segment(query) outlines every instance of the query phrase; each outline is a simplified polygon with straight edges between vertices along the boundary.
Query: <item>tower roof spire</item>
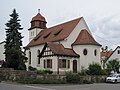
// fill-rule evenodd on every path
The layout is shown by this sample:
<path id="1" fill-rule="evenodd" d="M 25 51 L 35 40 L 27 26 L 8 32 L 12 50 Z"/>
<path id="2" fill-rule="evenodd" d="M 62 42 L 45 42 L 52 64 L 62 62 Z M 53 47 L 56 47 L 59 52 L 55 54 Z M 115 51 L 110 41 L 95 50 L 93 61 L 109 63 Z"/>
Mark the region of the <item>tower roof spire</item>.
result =
<path id="1" fill-rule="evenodd" d="M 41 21 L 45 21 L 46 23 L 45 17 L 43 17 L 40 13 L 40 9 L 38 9 L 38 14 L 32 18 L 32 21 L 40 20 Z"/>
<path id="2" fill-rule="evenodd" d="M 38 13 L 40 13 L 40 9 L 38 9 Z"/>
<path id="3" fill-rule="evenodd" d="M 37 28 L 46 29 L 46 22 L 47 24 L 45 17 L 43 17 L 40 13 L 40 9 L 38 9 L 38 11 L 37 15 L 32 18 L 31 23 L 31 28 L 28 30 L 34 29 L 32 28 Z"/>

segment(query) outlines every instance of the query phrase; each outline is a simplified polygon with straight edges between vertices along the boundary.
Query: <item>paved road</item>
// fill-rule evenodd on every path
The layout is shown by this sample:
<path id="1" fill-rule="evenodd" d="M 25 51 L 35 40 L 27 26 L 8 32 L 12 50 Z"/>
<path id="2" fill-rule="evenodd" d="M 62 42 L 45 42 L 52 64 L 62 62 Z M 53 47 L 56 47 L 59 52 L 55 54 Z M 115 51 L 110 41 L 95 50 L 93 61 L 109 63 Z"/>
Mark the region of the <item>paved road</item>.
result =
<path id="1" fill-rule="evenodd" d="M 0 83 L 0 90 L 120 90 L 120 84 L 105 84 L 107 83 L 99 84 L 91 84 L 77 85 L 24 85 L 12 84 Z"/>

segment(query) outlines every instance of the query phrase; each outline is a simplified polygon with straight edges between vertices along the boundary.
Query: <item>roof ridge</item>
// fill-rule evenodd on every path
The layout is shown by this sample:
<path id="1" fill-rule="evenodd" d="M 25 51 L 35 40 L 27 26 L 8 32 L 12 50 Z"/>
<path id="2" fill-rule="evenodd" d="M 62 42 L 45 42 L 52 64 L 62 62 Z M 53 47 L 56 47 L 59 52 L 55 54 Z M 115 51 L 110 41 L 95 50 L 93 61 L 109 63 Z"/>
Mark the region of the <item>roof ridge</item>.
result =
<path id="1" fill-rule="evenodd" d="M 55 27 L 68 23 L 74 21 L 79 20 L 84 17 L 78 17 L 80 18 L 73 19 L 59 24 L 52 26 L 48 28 L 44 29 L 45 30 Z"/>

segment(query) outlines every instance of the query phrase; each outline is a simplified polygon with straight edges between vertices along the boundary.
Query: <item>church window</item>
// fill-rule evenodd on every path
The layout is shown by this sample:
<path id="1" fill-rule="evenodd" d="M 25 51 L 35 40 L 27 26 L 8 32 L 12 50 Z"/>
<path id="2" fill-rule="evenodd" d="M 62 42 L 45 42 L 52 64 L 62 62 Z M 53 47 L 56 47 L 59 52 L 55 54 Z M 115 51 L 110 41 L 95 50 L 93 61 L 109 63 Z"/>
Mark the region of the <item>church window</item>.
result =
<path id="1" fill-rule="evenodd" d="M 46 28 L 45 23 L 43 23 L 43 28 Z"/>
<path id="2" fill-rule="evenodd" d="M 70 68 L 70 60 L 68 60 L 68 68 Z"/>
<path id="3" fill-rule="evenodd" d="M 95 57 L 97 54 L 97 50 L 95 48 L 94 53 Z"/>
<path id="4" fill-rule="evenodd" d="M 29 50 L 29 64 L 31 64 L 31 52 Z"/>
<path id="5" fill-rule="evenodd" d="M 59 59 L 59 68 L 70 68 L 70 60 L 63 59 Z"/>
<path id="6" fill-rule="evenodd" d="M 64 59 L 59 59 L 59 68 L 70 68 L 70 60 Z"/>
<path id="7" fill-rule="evenodd" d="M 31 25 L 31 27 L 34 27 L 35 26 L 35 22 L 32 22 Z"/>
<path id="8" fill-rule="evenodd" d="M 31 31 L 31 35 L 32 37 L 32 33 Z"/>
<path id="9" fill-rule="evenodd" d="M 31 31 L 31 36 L 34 36 L 34 31 Z"/>
<path id="10" fill-rule="evenodd" d="M 66 68 L 66 59 L 62 59 L 62 68 Z"/>
<path id="11" fill-rule="evenodd" d="M 34 35 L 34 30 L 33 32 L 33 37 Z"/>
<path id="12" fill-rule="evenodd" d="M 39 27 L 41 27 L 41 22 L 39 20 Z"/>
<path id="13" fill-rule="evenodd" d="M 52 60 L 51 59 L 48 59 L 44 60 L 44 68 L 52 68 Z"/>
<path id="14" fill-rule="evenodd" d="M 40 50 L 38 50 L 37 54 L 38 52 L 37 58 L 38 56 L 38 64 L 40 64 L 40 59 L 39 54 L 40 56 Z"/>
<path id="15" fill-rule="evenodd" d="M 117 54 L 120 54 L 120 50 L 116 51 L 119 53 Z"/>
<path id="16" fill-rule="evenodd" d="M 84 55 L 87 55 L 88 52 L 87 49 L 84 49 L 83 52 Z"/>
<path id="17" fill-rule="evenodd" d="M 43 29 L 44 25 L 44 22 L 41 22 L 41 26 Z"/>
<path id="18" fill-rule="evenodd" d="M 50 59 L 48 59 L 47 62 L 47 68 L 50 68 Z"/>

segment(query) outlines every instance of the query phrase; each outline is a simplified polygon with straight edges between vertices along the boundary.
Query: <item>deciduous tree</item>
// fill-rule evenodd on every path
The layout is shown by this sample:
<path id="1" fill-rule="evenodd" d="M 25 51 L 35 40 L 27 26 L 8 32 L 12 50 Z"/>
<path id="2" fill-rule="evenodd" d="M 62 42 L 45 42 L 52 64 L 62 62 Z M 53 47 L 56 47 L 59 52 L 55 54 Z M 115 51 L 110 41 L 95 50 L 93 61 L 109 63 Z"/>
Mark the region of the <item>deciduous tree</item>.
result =
<path id="1" fill-rule="evenodd" d="M 110 71 L 119 72 L 120 64 L 120 63 L 117 59 L 113 59 L 113 60 L 108 61 L 106 65 L 107 65 L 107 70 Z"/>

